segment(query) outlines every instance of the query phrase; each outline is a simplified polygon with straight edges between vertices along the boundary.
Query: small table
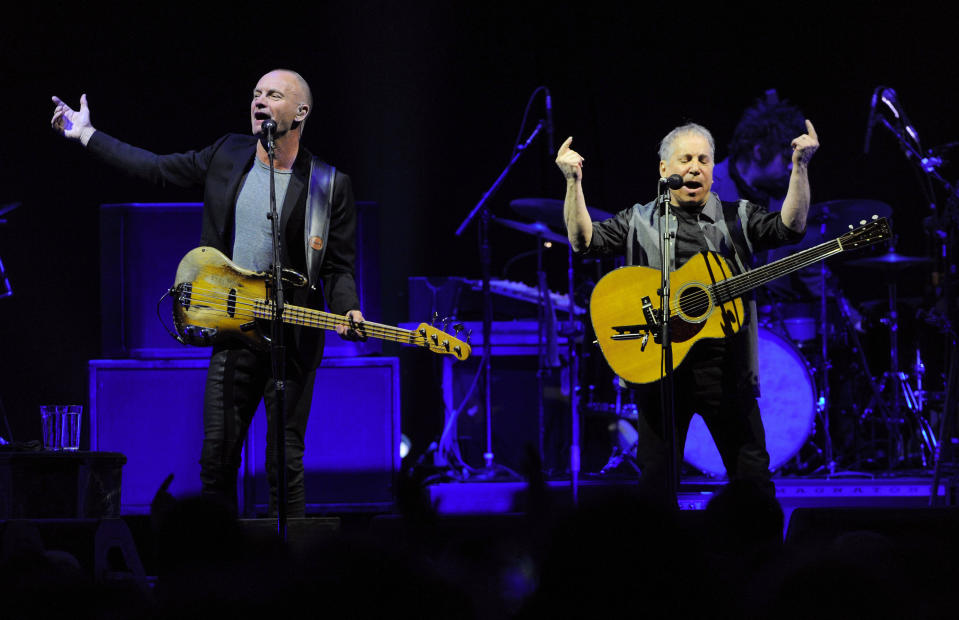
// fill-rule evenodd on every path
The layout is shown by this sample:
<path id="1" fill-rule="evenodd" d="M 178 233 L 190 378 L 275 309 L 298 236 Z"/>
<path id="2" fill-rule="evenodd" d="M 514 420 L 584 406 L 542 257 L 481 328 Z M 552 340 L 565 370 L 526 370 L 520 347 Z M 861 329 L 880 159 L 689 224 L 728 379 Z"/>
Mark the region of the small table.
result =
<path id="1" fill-rule="evenodd" d="M 81 451 L 0 451 L 0 519 L 23 518 L 89 518 L 116 517 L 120 515 L 120 496 L 122 467 L 128 461 L 124 454 L 113 452 Z"/>

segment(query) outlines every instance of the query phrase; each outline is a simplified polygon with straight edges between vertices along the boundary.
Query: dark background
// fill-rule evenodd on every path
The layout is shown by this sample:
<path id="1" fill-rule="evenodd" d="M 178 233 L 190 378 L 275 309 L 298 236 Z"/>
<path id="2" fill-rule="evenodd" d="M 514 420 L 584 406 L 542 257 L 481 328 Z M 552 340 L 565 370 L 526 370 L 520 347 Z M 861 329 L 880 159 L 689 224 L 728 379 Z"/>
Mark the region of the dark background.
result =
<path id="1" fill-rule="evenodd" d="M 862 153 L 870 95 L 880 83 L 896 89 L 927 148 L 959 139 L 955 106 L 957 63 L 951 21 L 918 7 L 865 5 L 819 12 L 743 9 L 722 5 L 635 10 L 599 4 L 532 5 L 336 2 L 285 15 L 275 3 L 268 10 L 240 5 L 218 13 L 164 4 L 141 8 L 86 9 L 83 15 L 20 7 L 2 25 L 2 117 L 6 127 L 0 178 L 0 204 L 23 202 L 0 227 L 0 253 L 16 295 L 0 301 L 0 390 L 16 439 L 40 438 L 35 412 L 40 402 L 86 402 L 86 363 L 100 354 L 98 205 L 106 203 L 200 200 L 201 192 L 152 187 L 105 168 L 49 130 L 53 94 L 75 106 L 85 91 L 96 128 L 160 153 L 203 147 L 224 133 L 249 131 L 249 98 L 259 76 L 276 66 L 298 69 L 311 84 L 317 101 L 304 138 L 307 147 L 352 175 L 357 199 L 377 202 L 382 285 L 380 315 L 367 318 L 393 324 L 427 317 L 407 317 L 407 276 L 480 276 L 475 224 L 460 238 L 453 232 L 507 164 L 530 93 L 543 84 L 552 91 L 557 145 L 569 134 L 587 159 L 585 186 L 589 204 L 611 212 L 650 198 L 657 175 L 657 143 L 670 128 L 691 119 L 713 130 L 720 160 L 741 111 L 770 87 L 801 107 L 817 128 L 822 145 L 810 168 L 814 202 L 843 198 L 878 199 L 893 205 L 900 250 L 910 255 L 926 252 L 920 219 L 929 211 L 913 172 L 889 133 L 877 128 L 869 156 Z M 496 216 L 522 220 L 508 205 L 514 197 L 563 197 L 564 183 L 542 136 L 518 162 L 489 206 Z M 418 450 L 441 430 L 442 414 L 423 393 L 435 391 L 430 356 L 402 352 L 405 373 L 425 366 L 426 384 L 404 385 L 403 425 Z M 511 229 L 492 228 L 494 273 L 510 258 L 533 247 L 533 240 Z M 561 248 L 546 256 L 550 287 L 564 291 L 566 254 Z M 859 299 L 884 298 L 885 290 L 870 273 L 847 283 Z M 524 258 L 508 275 L 532 284 L 533 260 Z M 533 103 L 524 136 L 544 111 L 540 96 Z M 920 293 L 926 275 L 910 279 Z M 955 181 L 955 168 L 947 165 L 943 176 Z"/>

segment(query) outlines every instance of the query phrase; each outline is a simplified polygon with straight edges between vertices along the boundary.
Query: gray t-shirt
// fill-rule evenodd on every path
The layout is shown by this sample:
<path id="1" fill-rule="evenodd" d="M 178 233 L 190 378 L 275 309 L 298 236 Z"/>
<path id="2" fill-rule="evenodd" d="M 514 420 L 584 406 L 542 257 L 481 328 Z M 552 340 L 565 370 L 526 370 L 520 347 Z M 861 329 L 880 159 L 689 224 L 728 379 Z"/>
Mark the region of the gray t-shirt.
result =
<path id="1" fill-rule="evenodd" d="M 273 252 L 271 223 L 267 216 L 269 209 L 269 190 L 270 176 L 269 167 L 255 158 L 254 163 L 244 180 L 238 196 L 236 206 L 233 254 L 233 260 L 238 266 L 255 271 L 267 271 L 272 263 Z M 275 170 L 275 187 L 277 211 L 282 222 L 282 208 L 293 171 Z"/>

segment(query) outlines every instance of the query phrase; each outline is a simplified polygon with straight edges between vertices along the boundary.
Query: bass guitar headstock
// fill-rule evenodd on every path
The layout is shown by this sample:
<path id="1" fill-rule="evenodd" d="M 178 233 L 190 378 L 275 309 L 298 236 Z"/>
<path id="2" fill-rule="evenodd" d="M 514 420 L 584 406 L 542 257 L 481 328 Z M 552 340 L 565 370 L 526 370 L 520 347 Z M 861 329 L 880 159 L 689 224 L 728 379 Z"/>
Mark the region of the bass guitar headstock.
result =
<path id="1" fill-rule="evenodd" d="M 435 353 L 454 356 L 457 360 L 462 361 L 467 360 L 471 353 L 471 346 L 467 343 L 432 325 L 422 322 L 413 332 L 416 340 L 410 344 L 425 347 Z M 457 333 L 462 330 L 462 326 L 458 324 L 454 327 Z"/>

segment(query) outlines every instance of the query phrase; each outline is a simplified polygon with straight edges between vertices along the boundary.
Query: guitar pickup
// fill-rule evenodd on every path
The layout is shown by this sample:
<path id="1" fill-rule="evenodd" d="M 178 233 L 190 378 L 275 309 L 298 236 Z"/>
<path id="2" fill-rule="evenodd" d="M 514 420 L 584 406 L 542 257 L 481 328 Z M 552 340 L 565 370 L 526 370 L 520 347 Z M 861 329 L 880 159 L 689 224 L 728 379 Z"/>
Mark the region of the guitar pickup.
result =
<path id="1" fill-rule="evenodd" d="M 645 350 L 651 332 L 653 336 L 654 342 L 659 343 L 661 338 L 660 327 L 660 321 L 656 311 L 653 309 L 650 297 L 647 296 L 642 298 L 642 310 L 647 323 L 643 324 L 612 326 L 612 329 L 618 333 L 611 336 L 611 340 L 617 341 L 642 339 L 641 350 Z"/>
<path id="2" fill-rule="evenodd" d="M 658 327 L 660 323 L 655 311 L 652 306 L 651 300 L 649 296 L 644 296 L 641 301 L 644 317 L 649 325 L 656 326 Z"/>

